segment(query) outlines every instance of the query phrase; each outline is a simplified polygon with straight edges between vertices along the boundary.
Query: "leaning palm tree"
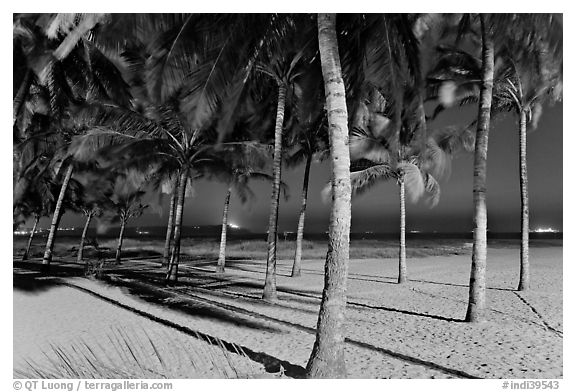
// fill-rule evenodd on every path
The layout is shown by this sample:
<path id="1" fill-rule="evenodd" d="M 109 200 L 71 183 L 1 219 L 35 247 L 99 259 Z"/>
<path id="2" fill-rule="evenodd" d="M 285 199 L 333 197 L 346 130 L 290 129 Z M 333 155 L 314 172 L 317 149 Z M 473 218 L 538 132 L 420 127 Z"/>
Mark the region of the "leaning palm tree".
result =
<path id="1" fill-rule="evenodd" d="M 233 126 L 244 88 L 255 68 L 256 61 L 261 51 L 269 44 L 271 32 L 283 30 L 282 24 L 276 23 L 274 15 L 266 14 L 260 16 L 183 14 L 179 15 L 138 15 L 127 19 L 111 17 L 110 21 L 96 31 L 96 40 L 109 47 L 124 46 L 125 38 L 118 35 L 118 31 L 123 31 L 132 42 L 122 55 L 123 60 L 128 63 L 129 77 L 140 107 L 130 115 L 133 128 L 144 116 L 151 124 L 145 132 L 149 134 L 140 145 L 151 142 L 151 138 L 160 138 L 165 146 L 157 146 L 157 152 L 167 147 L 160 155 L 172 165 L 171 173 L 176 174 L 179 182 L 175 205 L 174 244 L 166 281 L 175 281 L 177 269 L 184 197 L 188 179 L 196 177 L 199 167 L 198 162 L 208 162 L 218 158 L 207 144 L 220 142 Z M 218 132 L 216 141 L 206 134 L 206 129 L 215 128 Z M 116 126 L 110 120 L 115 116 L 106 116 L 108 126 Z M 256 33 L 249 36 L 244 35 L 249 30 Z"/>
<path id="2" fill-rule="evenodd" d="M 126 103 L 130 98 L 126 91 L 126 84 L 116 68 L 111 62 L 90 40 L 84 39 L 78 42 L 63 56 L 56 55 L 59 46 L 63 39 L 61 35 L 48 31 L 37 33 L 38 26 L 46 23 L 47 15 L 36 14 L 19 16 L 14 28 L 14 37 L 21 37 L 19 41 L 25 48 L 26 42 L 42 40 L 43 45 L 35 45 L 43 50 L 23 51 L 28 55 L 24 57 L 27 70 L 34 73 L 33 84 L 47 96 L 46 102 L 50 102 L 47 114 L 51 119 L 47 130 L 53 133 L 61 133 L 65 130 L 75 133 L 83 130 L 80 128 L 70 129 L 68 122 L 70 115 L 69 110 L 72 104 L 77 104 L 88 98 Z M 65 193 L 74 169 L 70 159 L 65 159 L 64 152 L 72 137 L 63 137 L 59 153 L 54 155 L 59 158 L 55 166 L 57 172 L 63 172 L 61 191 L 56 203 L 43 261 L 43 271 L 47 271 L 51 261 L 55 235 L 60 219 L 60 214 Z M 23 115 L 23 111 L 19 109 L 13 113 Z M 31 93 L 26 96 L 32 98 Z"/>
<path id="3" fill-rule="evenodd" d="M 234 154 L 230 154 L 224 163 L 227 167 L 219 173 L 220 177 L 224 177 L 227 184 L 227 191 L 225 197 L 222 219 L 221 240 L 220 239 L 219 255 L 216 270 L 219 273 L 225 273 L 225 267 L 227 236 L 229 209 L 231 196 L 233 192 L 243 204 L 256 197 L 248 185 L 251 180 L 263 180 L 272 182 L 275 178 L 267 173 L 261 172 L 257 165 L 252 165 L 247 162 L 246 152 L 239 150 Z M 230 156 L 234 157 L 235 154 L 239 158 L 230 160 Z M 285 184 L 281 182 L 281 188 L 286 189 Z"/>
<path id="4" fill-rule="evenodd" d="M 78 248 L 77 257 L 77 262 L 82 264 L 83 258 L 84 248 L 86 240 L 89 227 L 93 218 L 101 217 L 103 213 L 103 208 L 95 204 L 91 204 L 83 207 L 82 212 L 86 218 L 80 241 Z"/>
<path id="5" fill-rule="evenodd" d="M 35 235 L 40 218 L 44 216 L 48 216 L 53 207 L 54 201 L 54 186 L 50 175 L 44 171 L 34 171 L 28 170 L 27 175 L 32 176 L 32 180 L 27 182 L 28 185 L 24 193 L 15 206 L 15 221 L 18 221 L 17 216 L 22 216 L 25 221 L 28 217 L 33 217 L 34 221 L 27 245 L 22 256 L 22 262 L 28 259 L 29 254 L 33 239 Z"/>
<path id="6" fill-rule="evenodd" d="M 77 208 L 86 218 L 79 245 L 77 255 L 77 262 L 82 263 L 83 259 L 84 249 L 89 228 L 93 218 L 100 218 L 104 213 L 105 209 L 112 207 L 110 200 L 113 190 L 113 181 L 112 174 L 108 171 L 100 170 L 94 166 L 91 170 L 85 171 L 78 179 L 82 186 L 82 193 Z"/>
<path id="7" fill-rule="evenodd" d="M 116 216 L 120 223 L 120 229 L 115 257 L 115 264 L 121 264 L 121 253 L 126 225 L 129 220 L 136 218 L 142 215 L 144 210 L 149 206 L 141 203 L 141 199 L 145 193 L 143 190 L 139 189 L 128 190 L 124 189 L 124 184 L 115 187 L 115 191 L 111 199 L 113 208 L 117 215 Z"/>

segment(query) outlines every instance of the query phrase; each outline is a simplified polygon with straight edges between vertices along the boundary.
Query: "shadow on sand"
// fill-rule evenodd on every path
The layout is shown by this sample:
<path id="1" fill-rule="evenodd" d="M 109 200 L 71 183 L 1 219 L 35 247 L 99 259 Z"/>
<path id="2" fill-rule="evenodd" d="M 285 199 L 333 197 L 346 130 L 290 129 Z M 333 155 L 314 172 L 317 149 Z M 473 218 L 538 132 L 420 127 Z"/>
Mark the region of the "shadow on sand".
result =
<path id="1" fill-rule="evenodd" d="M 201 267 L 214 267 L 214 262 L 194 263 L 193 267 L 182 268 L 180 272 L 180 281 L 173 287 L 164 287 L 164 270 L 158 262 L 128 261 L 119 266 L 107 266 L 105 273 L 109 277 L 105 279 L 108 284 L 124 288 L 134 295 L 148 302 L 169 306 L 174 310 L 200 317 L 213 318 L 239 326 L 264 330 L 275 333 L 286 333 L 282 329 L 271 327 L 271 323 L 298 330 L 311 334 L 316 334 L 315 328 L 269 316 L 240 307 L 205 298 L 200 295 L 209 292 L 212 296 L 230 299 L 232 294 L 220 291 L 224 288 L 235 290 L 234 301 L 256 301 L 255 292 L 262 290 L 262 284 L 259 280 L 242 277 L 241 280 L 224 274 L 211 273 Z M 234 343 L 222 341 L 212 336 L 208 335 L 127 305 L 80 286 L 60 281 L 53 280 L 52 284 L 61 284 L 78 289 L 127 310 L 215 345 L 220 341 L 225 349 L 233 353 L 238 353 L 240 349 L 251 359 L 264 365 L 267 372 L 277 373 L 283 366 L 286 376 L 300 378 L 305 376 L 305 368 L 276 358 L 266 353 L 256 352 L 246 347 Z M 347 338 L 346 342 L 357 347 L 381 353 L 397 359 L 439 371 L 454 377 L 469 378 L 479 377 L 415 357 L 353 339 Z M 319 305 L 322 293 L 318 291 L 278 287 L 278 292 L 290 295 L 280 299 L 295 300 L 294 296 L 298 297 L 297 303 L 306 300 L 311 304 Z M 462 320 L 392 308 L 375 306 L 349 301 L 350 306 L 401 313 L 418 317 L 425 317 L 450 322 L 458 322 Z M 82 276 L 82 265 L 71 263 L 53 263 L 50 274 L 57 277 Z M 30 279 L 38 280 L 39 273 L 35 272 L 26 277 L 15 270 L 15 282 L 15 287 L 43 287 L 43 283 L 28 282 Z M 35 262 L 14 263 L 18 269 L 39 270 Z M 299 311 L 303 310 L 284 304 L 269 304 L 259 300 L 260 304 L 276 307 L 280 306 Z M 248 320 L 249 318 L 262 320 L 261 322 Z M 242 261 L 243 265 L 252 263 L 247 261 Z M 388 284 L 392 282 L 377 281 Z"/>

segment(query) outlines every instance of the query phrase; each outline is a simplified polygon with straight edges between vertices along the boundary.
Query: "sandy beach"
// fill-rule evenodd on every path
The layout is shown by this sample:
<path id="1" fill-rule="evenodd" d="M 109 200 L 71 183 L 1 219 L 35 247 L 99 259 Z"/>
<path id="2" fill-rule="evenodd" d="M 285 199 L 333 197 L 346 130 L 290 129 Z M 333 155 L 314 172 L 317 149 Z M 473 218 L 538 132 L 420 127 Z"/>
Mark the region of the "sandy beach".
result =
<path id="1" fill-rule="evenodd" d="M 264 260 L 229 260 L 225 275 L 214 274 L 215 262 L 188 262 L 181 265 L 179 283 L 167 289 L 158 284 L 164 272 L 157 258 L 128 261 L 107 271 L 108 279 L 103 282 L 66 274 L 43 281 L 21 263 L 15 269 L 14 306 L 14 369 L 24 369 L 28 358 L 41 358 L 51 344 L 65 347 L 73 342 L 102 342 L 117 330 L 167 343 L 163 349 L 178 358 L 181 350 L 203 354 L 207 349 L 215 356 L 224 355 L 218 344 L 209 344 L 214 339 L 241 347 L 246 355 L 229 353 L 240 374 L 229 369 L 227 376 L 267 376 L 302 377 L 315 337 L 315 329 L 323 284 L 323 260 L 304 260 L 302 278 L 289 278 L 291 260 L 280 260 L 278 266 L 278 304 L 268 304 L 260 300 L 265 270 Z M 487 281 L 488 321 L 480 324 L 462 323 L 466 310 L 470 264 L 470 255 L 437 256 L 408 259 L 410 281 L 404 285 L 396 284 L 397 259 L 354 259 L 350 261 L 348 288 L 346 364 L 349 378 L 559 378 L 563 377 L 562 346 L 563 339 L 562 308 L 562 247 L 533 247 L 531 253 L 532 289 L 525 293 L 515 292 L 518 270 L 518 249 L 489 247 Z M 194 369 L 182 357 L 170 376 L 177 378 L 223 377 L 222 370 Z"/>

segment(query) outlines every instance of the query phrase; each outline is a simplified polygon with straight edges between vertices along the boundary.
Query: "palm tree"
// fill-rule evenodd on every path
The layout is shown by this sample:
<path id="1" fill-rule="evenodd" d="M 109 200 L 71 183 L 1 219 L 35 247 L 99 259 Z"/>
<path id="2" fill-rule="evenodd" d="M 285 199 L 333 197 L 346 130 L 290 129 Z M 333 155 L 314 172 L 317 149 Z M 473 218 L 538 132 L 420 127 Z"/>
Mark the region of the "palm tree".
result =
<path id="1" fill-rule="evenodd" d="M 317 325 L 316 338 L 307 367 L 307 376 L 314 378 L 336 378 L 345 376 L 344 347 L 343 329 L 344 325 L 344 313 L 346 305 L 346 284 L 348 269 L 351 210 L 350 159 L 347 143 L 348 135 L 348 117 L 345 97 L 346 95 L 338 50 L 338 39 L 336 29 L 336 14 L 318 14 L 318 38 L 322 70 L 325 86 L 326 101 L 332 168 L 333 199 L 330 222 L 328 252 L 326 257 L 325 274 L 325 282 Z"/>
<path id="2" fill-rule="evenodd" d="M 406 189 L 412 202 L 416 202 L 424 193 L 428 193 L 428 200 L 431 206 L 435 206 L 439 199 L 440 189 L 435 177 L 443 175 L 446 170 L 449 160 L 445 151 L 441 149 L 433 137 L 429 137 L 423 150 L 418 129 L 424 128 L 420 125 L 420 100 L 407 93 L 403 101 L 403 112 L 400 119 L 400 127 L 395 129 L 392 120 L 386 117 L 387 114 L 393 112 L 394 108 L 387 107 L 393 101 L 387 98 L 375 88 L 369 88 L 366 97 L 366 101 L 357 105 L 357 111 L 352 122 L 353 127 L 350 137 L 350 155 L 352 160 L 351 179 L 353 194 L 362 193 L 380 181 L 395 179 L 399 187 L 400 205 L 400 234 L 398 283 L 403 283 L 407 281 L 405 226 L 405 207 Z"/>
<path id="3" fill-rule="evenodd" d="M 78 176 L 78 180 L 82 186 L 82 189 L 77 208 L 86 218 L 78 249 L 77 258 L 77 262 L 80 263 L 83 261 L 83 255 L 86 238 L 90 224 L 93 218 L 97 218 L 103 215 L 105 210 L 113 207 L 110 198 L 112 195 L 115 178 L 113 178 L 114 173 L 112 173 L 106 169 L 102 170 L 94 166 L 89 170 L 85 171 Z"/>
<path id="4" fill-rule="evenodd" d="M 424 164 L 419 156 L 413 155 L 411 156 L 404 156 L 395 162 L 382 162 L 378 163 L 367 160 L 362 160 L 354 162 L 351 169 L 351 179 L 353 194 L 358 195 L 381 181 L 395 180 L 399 186 L 400 216 L 399 266 L 398 283 L 404 283 L 408 280 L 406 260 L 405 217 L 406 189 L 412 202 L 416 202 L 424 193 L 428 193 L 428 200 L 431 206 L 436 205 L 439 199 L 440 191 L 439 186 L 435 178 L 423 168 Z"/>
<path id="5" fill-rule="evenodd" d="M 545 101 L 555 102 L 561 99 L 562 89 L 562 43 L 556 39 L 561 33 L 561 26 L 552 19 L 550 21 L 520 22 L 531 27 L 533 36 L 527 39 L 523 31 L 510 31 L 510 41 L 506 46 L 499 57 L 503 58 L 506 65 L 499 73 L 498 81 L 495 85 L 494 100 L 498 110 L 514 110 L 518 117 L 519 143 L 519 170 L 521 209 L 521 239 L 520 262 L 520 277 L 517 289 L 521 291 L 528 290 L 530 284 L 529 261 L 529 209 L 528 186 L 527 153 L 527 137 L 526 133 L 528 124 L 534 130 L 537 126 Z M 528 17 L 521 15 L 518 17 L 528 19 Z"/>
<path id="6" fill-rule="evenodd" d="M 86 217 L 86 219 L 78 249 L 77 258 L 77 262 L 80 263 L 83 261 L 83 254 L 86 238 L 88 231 L 92 218 L 101 216 L 103 213 L 103 209 L 96 205 L 91 205 L 93 206 L 86 207 L 81 210 Z"/>
<path id="7" fill-rule="evenodd" d="M 35 73 L 30 86 L 34 86 L 46 97 L 45 101 L 50 103 L 47 115 L 52 118 L 46 130 L 58 134 L 68 128 L 68 135 L 63 135 L 59 153 L 54 155 L 57 159 L 56 172 L 61 172 L 62 164 L 65 164 L 60 193 L 56 203 L 43 261 L 43 271 L 46 272 L 50 264 L 56 231 L 59 221 L 66 190 L 74 169 L 69 160 L 65 162 L 65 147 L 71 140 L 68 123 L 70 116 L 69 111 L 71 104 L 77 104 L 88 98 L 126 103 L 129 99 L 125 89 L 126 85 L 116 68 L 104 54 L 89 40 L 83 39 L 66 52 L 66 56 L 56 56 L 57 50 L 62 40 L 59 30 L 58 24 L 49 24 L 51 15 L 36 14 L 34 15 L 18 15 L 14 28 L 14 34 L 23 49 L 24 57 L 20 57 L 20 61 L 25 61 L 27 72 Z M 18 123 L 17 115 L 27 116 L 21 109 L 15 107 L 15 124 Z M 32 99 L 30 87 L 28 94 L 21 94 L 18 100 Z M 40 25 L 52 26 L 55 30 L 40 31 Z M 33 43 L 35 50 L 27 50 Z M 77 127 L 72 133 L 80 131 Z M 22 107 L 21 103 L 15 106 Z"/>
<path id="8" fill-rule="evenodd" d="M 320 64 L 312 64 L 316 66 L 309 66 L 297 86 L 298 88 L 295 99 L 293 116 L 295 117 L 291 138 L 289 145 L 296 146 L 289 153 L 285 160 L 287 167 L 292 167 L 305 162 L 302 190 L 301 203 L 298 222 L 294 258 L 291 275 L 293 278 L 301 275 L 302 246 L 306 212 L 311 164 L 314 159 L 321 161 L 327 158 L 329 153 L 328 146 L 328 137 L 326 123 L 326 117 L 323 109 L 324 101 Z"/>
<path id="9" fill-rule="evenodd" d="M 228 154 L 220 161 L 221 167 L 215 167 L 210 172 L 206 173 L 209 178 L 212 177 L 227 184 L 222 220 L 221 238 L 216 273 L 225 273 L 226 244 L 227 236 L 229 208 L 232 192 L 238 197 L 242 204 L 244 204 L 255 197 L 249 186 L 250 180 L 258 179 L 272 182 L 274 177 L 261 171 L 267 166 L 269 159 L 269 146 L 265 145 L 259 145 L 249 141 L 242 141 L 242 139 L 249 135 L 245 127 L 248 125 L 245 121 L 241 121 L 237 127 L 237 131 L 235 134 L 240 138 L 235 142 L 233 137 L 228 137 L 229 143 L 237 143 L 235 149 L 228 149 Z M 280 185 L 284 193 L 287 198 L 286 186 L 282 181 Z M 244 119 L 248 116 L 242 115 Z"/>
<path id="10" fill-rule="evenodd" d="M 264 180 L 272 182 L 274 178 L 269 174 L 257 171 L 259 169 L 246 165 L 240 166 L 236 164 L 231 169 L 229 180 L 227 182 L 227 189 L 224 202 L 222 221 L 221 237 L 219 251 L 219 255 L 216 270 L 217 273 L 225 273 L 226 248 L 228 223 L 229 208 L 232 192 L 234 192 L 243 204 L 255 197 L 249 186 L 249 181 L 256 179 Z M 281 183 L 281 187 L 285 192 L 286 187 L 284 183 Z M 240 151 L 242 155 L 244 154 Z"/>
<path id="11" fill-rule="evenodd" d="M 256 67 L 259 71 L 271 77 L 277 85 L 278 90 L 276 118 L 274 136 L 273 173 L 274 179 L 271 197 L 267 244 L 268 244 L 266 275 L 262 298 L 267 301 L 272 302 L 276 301 L 277 297 L 276 286 L 276 253 L 278 217 L 281 178 L 282 156 L 282 145 L 284 121 L 284 115 L 287 99 L 291 99 L 288 95 L 296 78 L 300 75 L 298 66 L 301 59 L 305 53 L 303 48 L 296 52 L 288 54 L 275 52 L 266 64 L 260 64 Z"/>
<path id="12" fill-rule="evenodd" d="M 486 284 L 487 225 L 486 190 L 487 158 L 490 121 L 494 75 L 494 39 L 492 23 L 489 15 L 479 14 L 482 50 L 481 83 L 474 157 L 473 195 L 474 211 L 474 237 L 472 261 L 469 289 L 469 301 L 465 319 L 469 322 L 479 322 L 485 320 L 485 312 L 486 302 L 485 298 Z"/>
<path id="13" fill-rule="evenodd" d="M 562 78 L 561 47 L 561 28 L 556 15 L 535 15 L 508 15 L 508 20 L 498 21 L 499 36 L 498 45 L 494 55 L 498 60 L 494 71 L 492 115 L 504 112 L 514 111 L 518 117 L 520 147 L 519 151 L 521 214 L 521 227 L 520 276 L 518 290 L 527 290 L 529 286 L 529 225 L 528 186 L 526 156 L 526 130 L 528 122 L 535 129 L 545 100 L 553 102 L 560 99 Z M 436 68 L 432 73 L 432 84 L 438 91 L 434 94 L 441 99 L 441 103 L 435 111 L 435 115 L 458 101 L 460 105 L 478 102 L 479 88 L 481 73 L 481 61 L 467 52 L 451 47 L 440 48 L 441 56 Z"/>
<path id="14" fill-rule="evenodd" d="M 25 173 L 30 179 L 26 181 L 27 186 L 16 202 L 14 211 L 15 213 L 15 221 L 18 222 L 18 216 L 22 216 L 22 221 L 30 217 L 34 218 L 33 227 L 24 253 L 22 257 L 22 262 L 28 259 L 31 246 L 40 218 L 44 216 L 48 216 L 53 207 L 55 197 L 53 192 L 54 186 L 49 172 L 46 167 L 41 167 L 41 163 L 38 162 L 26 171 Z"/>
<path id="15" fill-rule="evenodd" d="M 176 177 L 171 184 L 170 189 L 171 196 L 170 200 L 169 211 L 167 226 L 163 257 L 162 262 L 162 267 L 166 267 L 168 266 L 171 248 L 171 244 L 172 236 L 174 228 L 174 220 L 176 201 L 178 193 L 178 180 Z"/>
<path id="16" fill-rule="evenodd" d="M 121 260 L 121 251 L 124 237 L 125 227 L 129 220 L 141 216 L 144 211 L 148 206 L 141 203 L 140 200 L 145 193 L 145 192 L 140 189 L 128 190 L 120 190 L 118 186 L 117 186 L 114 194 L 111 199 L 115 211 L 120 222 L 120 229 L 115 259 L 116 264 L 120 264 Z"/>

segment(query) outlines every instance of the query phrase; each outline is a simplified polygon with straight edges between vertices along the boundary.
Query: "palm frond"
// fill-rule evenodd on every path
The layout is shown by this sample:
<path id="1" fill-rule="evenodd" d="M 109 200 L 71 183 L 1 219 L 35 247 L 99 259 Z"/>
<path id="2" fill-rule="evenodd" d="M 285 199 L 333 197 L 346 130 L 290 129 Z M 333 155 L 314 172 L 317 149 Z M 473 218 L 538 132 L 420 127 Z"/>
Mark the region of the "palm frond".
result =
<path id="1" fill-rule="evenodd" d="M 427 202 L 431 208 L 435 207 L 438 203 L 440 199 L 440 187 L 438 181 L 429 173 L 425 173 L 425 191 L 427 195 Z"/>
<path id="2" fill-rule="evenodd" d="M 398 163 L 397 168 L 400 172 L 400 177 L 404 182 L 407 194 L 409 199 L 412 203 L 416 203 L 425 192 L 425 183 L 419 167 L 412 163 L 403 161 L 403 162 Z"/>
<path id="3" fill-rule="evenodd" d="M 351 186 L 353 195 L 360 195 L 364 193 L 374 186 L 380 181 L 385 181 L 396 177 L 397 173 L 393 170 L 391 166 L 387 164 L 378 164 L 362 170 L 350 172 Z"/>

